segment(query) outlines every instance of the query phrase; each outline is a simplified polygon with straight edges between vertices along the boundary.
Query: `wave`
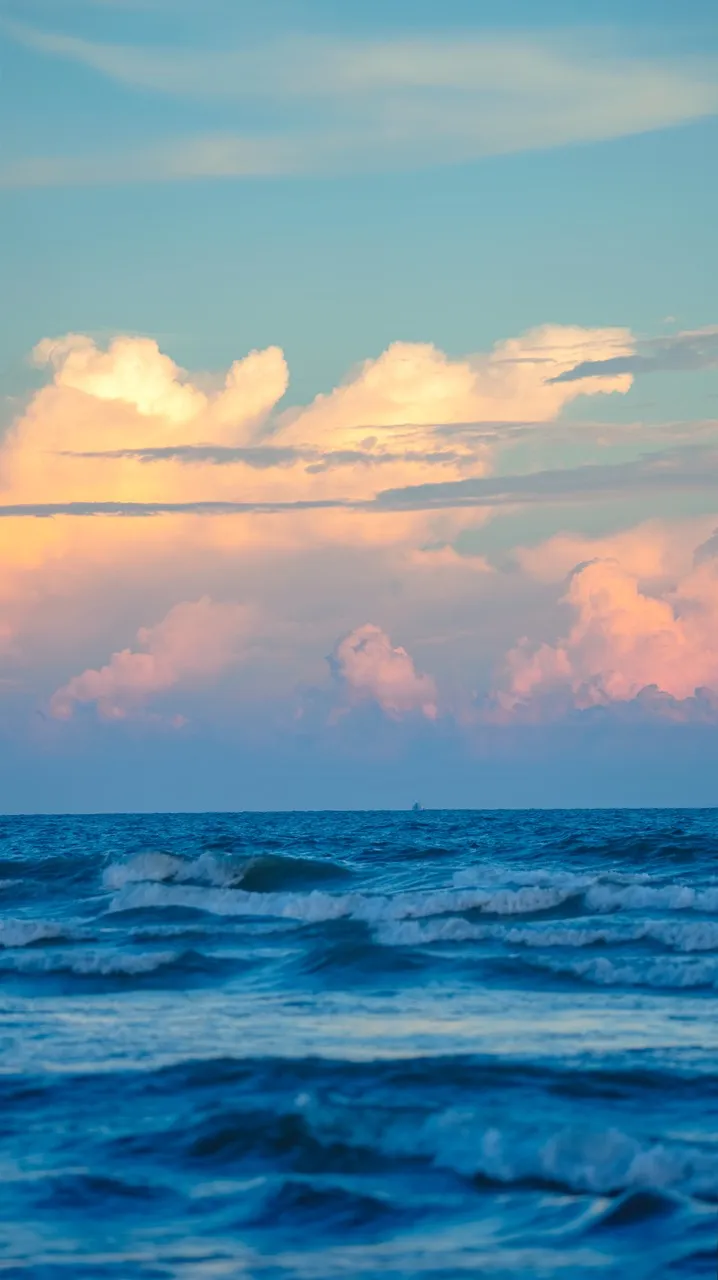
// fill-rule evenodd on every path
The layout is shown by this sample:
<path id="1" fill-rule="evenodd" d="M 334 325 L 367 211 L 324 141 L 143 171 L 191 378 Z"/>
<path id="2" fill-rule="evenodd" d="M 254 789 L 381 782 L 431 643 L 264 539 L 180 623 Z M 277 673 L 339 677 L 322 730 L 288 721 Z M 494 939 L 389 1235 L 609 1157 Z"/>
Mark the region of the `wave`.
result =
<path id="1" fill-rule="evenodd" d="M 448 1131 L 437 1137 L 435 1163 L 469 1176 L 503 1184 L 530 1183 L 548 1184 L 573 1192 L 613 1195 L 635 1189 L 665 1191 L 673 1189 L 711 1200 L 718 1194 L 718 1158 L 695 1148 L 670 1148 L 662 1143 L 646 1143 L 615 1128 L 602 1130 L 568 1127 L 547 1135 L 496 1127 L 485 1128 L 478 1134 L 463 1134 L 454 1129 L 460 1117 L 448 1117 Z"/>
<path id="2" fill-rule="evenodd" d="M 412 1218 L 406 1207 L 393 1204 L 388 1197 L 346 1187 L 336 1183 L 317 1183 L 310 1180 L 290 1177 L 266 1188 L 258 1204 L 242 1215 L 243 1225 L 270 1226 L 273 1230 L 294 1227 L 305 1230 L 312 1224 L 319 1226 L 324 1233 L 383 1225 L 390 1219 L 395 1226 L 397 1218 Z"/>
<path id="3" fill-rule="evenodd" d="M 125 1204 L 128 1212 L 136 1212 L 138 1204 L 172 1198 L 171 1190 L 154 1182 L 135 1183 L 120 1177 L 82 1171 L 52 1174 L 39 1180 L 39 1204 L 44 1208 L 68 1211 L 107 1210 L 109 1204 L 115 1212 Z"/>
<path id="4" fill-rule="evenodd" d="M 651 920 L 634 924 L 615 924 L 596 926 L 589 924 L 536 923 L 523 927 L 499 925 L 476 924 L 460 916 L 447 916 L 428 921 L 408 921 L 388 922 L 376 930 L 375 939 L 383 946 L 423 946 L 435 943 L 496 941 L 513 946 L 581 949 L 602 946 L 617 946 L 644 941 L 654 941 L 676 951 L 685 952 L 718 950 L 718 923 L 706 920 L 688 921 Z"/>
<path id="5" fill-rule="evenodd" d="M 253 893 L 239 889 L 208 889 L 193 885 L 167 885 L 159 883 L 127 884 L 116 896 L 109 909 L 113 912 L 163 908 L 193 909 L 221 916 L 271 916 L 311 924 L 349 918 L 369 924 L 390 920 L 419 918 L 458 912 L 474 911 L 489 915 L 530 915 L 556 909 L 573 896 L 573 891 L 556 888 L 531 887 L 489 890 L 454 889 L 396 893 L 393 897 L 360 893 L 332 894 L 316 889 L 306 894 L 288 893 Z"/>
<path id="6" fill-rule="evenodd" d="M 192 869 L 198 866 L 198 860 L 192 860 L 159 851 L 150 851 L 138 854 L 121 863 L 112 863 L 103 871 L 103 883 L 109 890 L 118 890 L 129 884 L 147 882 L 159 882 L 188 879 L 192 877 Z"/>
<path id="7" fill-rule="evenodd" d="M 47 952 L 30 955 L 4 956 L 1 968 L 21 974 L 53 974 L 70 973 L 80 976 L 137 976 L 151 973 L 170 967 L 185 966 L 197 957 L 197 953 L 172 951 L 139 953 L 98 950 L 87 951 Z"/>
<path id="8" fill-rule="evenodd" d="M 620 1228 L 649 1223 L 654 1220 L 664 1222 L 672 1215 L 684 1208 L 684 1202 L 676 1194 L 653 1189 L 626 1192 L 609 1205 L 592 1224 L 593 1229 Z"/>
<path id="9" fill-rule="evenodd" d="M 709 913 L 718 912 L 718 887 L 698 888 L 685 885 L 632 885 L 620 888 L 607 884 L 596 883 L 584 893 L 588 911 L 609 912 L 622 910 L 663 909 L 673 911 L 692 910 Z"/>
<path id="10" fill-rule="evenodd" d="M 645 936 L 673 949 L 685 952 L 718 950 L 718 922 L 706 920 L 680 922 L 661 920 L 663 921 L 648 921 L 644 927 Z"/>
<path id="11" fill-rule="evenodd" d="M 210 851 L 203 852 L 199 857 L 191 858 L 161 851 L 145 851 L 121 862 L 112 863 L 103 871 L 103 885 L 113 892 L 135 883 L 190 883 L 229 888 L 242 886 L 246 891 L 265 894 L 310 883 L 343 879 L 351 875 L 350 870 L 342 864 L 328 860 L 294 857 L 272 853 L 239 858 Z"/>
<path id="12" fill-rule="evenodd" d="M 278 1114 L 259 1111 L 221 1112 L 195 1126 L 181 1137 L 182 1154 L 186 1159 L 220 1164 L 271 1159 L 290 1169 L 324 1175 L 334 1172 L 364 1173 L 401 1162 L 420 1162 L 477 1182 L 499 1186 L 548 1186 L 570 1192 L 613 1196 L 635 1191 L 677 1192 L 711 1201 L 718 1198 L 718 1154 L 694 1146 L 653 1142 L 610 1127 L 568 1125 L 552 1129 L 536 1124 L 495 1125 L 471 1107 L 453 1107 L 426 1114 L 407 1105 L 393 1111 L 356 1104 L 342 1108 L 323 1105 L 310 1094 L 298 1094 L 295 1110 Z"/>
<path id="13" fill-rule="evenodd" d="M 67 926 L 62 926 L 54 922 L 30 919 L 17 919 L 8 918 L 0 920 L 0 948 L 21 948 L 35 945 L 39 943 L 69 937 L 69 932 Z"/>
<path id="14" fill-rule="evenodd" d="M 563 891 L 569 896 L 583 896 L 587 910 L 593 912 L 608 912 L 639 909 L 694 910 L 709 913 L 718 912 L 718 886 L 695 887 L 687 885 L 658 882 L 654 874 L 637 872 L 631 873 L 576 874 L 552 869 L 518 870 L 507 867 L 473 867 L 457 872 L 452 879 L 455 888 L 478 887 L 500 877 L 504 882 L 519 885 L 553 888 Z"/>
<path id="15" fill-rule="evenodd" d="M 242 888 L 212 888 L 199 885 L 141 881 L 125 883 L 110 903 L 110 911 L 191 910 L 223 917 L 276 919 L 310 926 L 343 919 L 358 921 L 376 929 L 379 942 L 391 945 L 423 945 L 434 941 L 465 942 L 490 938 L 524 946 L 578 947 L 650 940 L 680 951 L 718 949 L 718 923 L 706 919 L 686 924 L 657 920 L 611 927 L 585 924 L 576 927 L 556 920 L 543 936 L 533 930 L 498 932 L 463 916 L 530 917 L 560 912 L 604 916 L 638 909 L 706 913 L 718 908 L 718 889 L 676 885 L 655 886 L 590 884 L 572 879 L 560 884 L 539 884 L 510 888 L 450 888 L 397 893 L 392 896 L 358 892 L 332 893 L 317 888 L 304 893 L 252 892 Z M 421 929 L 386 927 L 404 922 L 427 920 L 439 916 L 441 921 Z"/>
<path id="16" fill-rule="evenodd" d="M 596 875 L 580 874 L 548 868 L 531 869 L 503 864 L 484 864 L 477 866 L 465 868 L 453 874 L 452 883 L 455 888 L 476 888 L 499 882 L 504 885 L 508 883 L 520 887 L 540 887 L 557 888 L 573 893 L 578 893 L 596 883 Z"/>
<path id="17" fill-rule="evenodd" d="M 674 989 L 715 988 L 718 984 L 718 959 L 690 960 L 684 957 L 662 957 L 648 961 L 637 959 L 619 963 L 602 956 L 588 960 L 567 962 L 548 957 L 532 957 L 530 963 L 536 968 L 547 970 L 559 976 L 575 977 L 600 986 L 640 987 Z"/>

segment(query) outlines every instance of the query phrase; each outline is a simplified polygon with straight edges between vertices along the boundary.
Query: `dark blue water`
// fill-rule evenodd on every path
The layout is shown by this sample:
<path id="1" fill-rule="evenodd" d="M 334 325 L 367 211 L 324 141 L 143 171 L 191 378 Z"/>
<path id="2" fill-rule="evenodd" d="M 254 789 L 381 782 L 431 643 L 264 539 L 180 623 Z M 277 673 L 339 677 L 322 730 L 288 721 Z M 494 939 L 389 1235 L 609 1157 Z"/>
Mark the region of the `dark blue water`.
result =
<path id="1" fill-rule="evenodd" d="M 718 811 L 245 815 L 1 819 L 0 831 L 0 1275 L 51 1280 L 80 1277 L 278 1280 L 467 1277 L 715 1277 L 718 1219 Z"/>

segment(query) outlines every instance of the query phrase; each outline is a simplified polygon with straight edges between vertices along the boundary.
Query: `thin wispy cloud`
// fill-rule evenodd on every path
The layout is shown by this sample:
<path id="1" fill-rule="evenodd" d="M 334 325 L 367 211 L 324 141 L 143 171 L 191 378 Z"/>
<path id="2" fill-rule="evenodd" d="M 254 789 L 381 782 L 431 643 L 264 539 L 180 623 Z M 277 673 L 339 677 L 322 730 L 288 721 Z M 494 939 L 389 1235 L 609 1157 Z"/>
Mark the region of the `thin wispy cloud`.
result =
<path id="1" fill-rule="evenodd" d="M 216 500 L 131 502 L 85 501 L 0 504 L 0 517 L 113 516 L 138 517 L 169 515 L 221 516 L 254 514 L 275 515 L 304 511 L 341 510 L 383 515 L 392 512 L 446 510 L 463 507 L 494 508 L 585 500 L 601 500 L 622 494 L 664 495 L 686 491 L 714 491 L 718 485 L 718 451 L 713 447 L 687 447 L 650 454 L 640 459 L 617 464 L 597 464 L 542 470 L 524 474 L 511 474 L 405 486 L 381 491 L 369 499 L 348 499 L 341 496 L 289 501 L 226 501 Z M 77 454 L 80 458 L 116 457 L 145 458 L 142 451 L 129 450 L 106 454 Z M 175 457 L 175 450 L 168 450 L 163 459 Z"/>
<path id="2" fill-rule="evenodd" d="M 277 446 L 235 447 L 209 444 L 203 445 L 153 446 L 103 451 L 63 451 L 61 456 L 91 459 L 131 459 L 146 463 L 176 461 L 189 465 L 207 463 L 219 466 L 246 465 L 259 471 L 305 463 L 309 475 L 349 466 L 378 467 L 402 463 L 425 463 L 429 465 L 453 465 L 461 460 L 461 454 L 448 450 L 384 452 L 380 454 L 365 450 L 342 450 L 323 452 L 319 450 Z"/>
<path id="3" fill-rule="evenodd" d="M 486 156 L 606 140 L 682 124 L 718 113 L 718 63 L 713 59 L 640 57 L 588 46 L 583 40 L 518 33 L 467 33 L 464 37 L 356 39 L 298 35 L 251 47 L 213 49 L 144 47 L 104 43 L 15 24 L 5 25 L 11 37 L 39 54 L 76 63 L 129 89 L 221 106 L 225 123 L 217 130 L 131 143 L 126 148 L 83 155 L 25 157 L 5 166 L 0 177 L 3 186 L 42 185 L 327 173 L 463 162 Z"/>
<path id="4" fill-rule="evenodd" d="M 681 333 L 665 338 L 657 338 L 639 343 L 636 352 L 628 355 L 619 355 L 601 360 L 590 360 L 579 363 L 576 367 L 550 379 L 551 383 L 565 383 L 595 376 L 614 376 L 624 374 L 641 374 L 667 371 L 693 371 L 718 367 L 718 327 L 712 326 L 699 330 Z"/>
<path id="5" fill-rule="evenodd" d="M 538 471 L 527 474 L 469 478 L 465 480 L 431 483 L 385 491 L 376 496 L 376 504 L 385 509 L 436 509 L 463 506 L 495 506 L 561 502 L 639 492 L 663 494 L 688 490 L 714 490 L 718 482 L 718 454 L 714 448 L 702 449 L 697 447 L 664 451 L 624 463 L 587 465 Z"/>
<path id="6" fill-rule="evenodd" d="M 214 500 L 201 500 L 185 502 L 153 502 L 89 501 L 4 504 L 0 506 L 0 518 L 50 518 L 58 516 L 70 516 L 85 517 L 94 516 L 149 517 L 164 515 L 222 516 L 256 514 L 276 514 L 301 511 L 346 508 L 362 505 L 343 502 L 338 499 L 322 500 L 318 499 L 286 502 L 238 502 Z"/>

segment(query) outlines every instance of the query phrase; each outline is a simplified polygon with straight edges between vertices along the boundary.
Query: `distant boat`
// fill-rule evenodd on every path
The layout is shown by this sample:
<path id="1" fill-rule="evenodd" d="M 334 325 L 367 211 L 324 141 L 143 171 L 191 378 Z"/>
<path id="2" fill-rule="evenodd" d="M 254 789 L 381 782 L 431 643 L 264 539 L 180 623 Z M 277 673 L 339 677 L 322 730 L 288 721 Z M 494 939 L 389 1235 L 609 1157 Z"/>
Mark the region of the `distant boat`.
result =
<path id="1" fill-rule="evenodd" d="M 424 808 L 419 802 L 415 802 L 412 807 L 412 812 L 417 813 L 423 812 Z"/>

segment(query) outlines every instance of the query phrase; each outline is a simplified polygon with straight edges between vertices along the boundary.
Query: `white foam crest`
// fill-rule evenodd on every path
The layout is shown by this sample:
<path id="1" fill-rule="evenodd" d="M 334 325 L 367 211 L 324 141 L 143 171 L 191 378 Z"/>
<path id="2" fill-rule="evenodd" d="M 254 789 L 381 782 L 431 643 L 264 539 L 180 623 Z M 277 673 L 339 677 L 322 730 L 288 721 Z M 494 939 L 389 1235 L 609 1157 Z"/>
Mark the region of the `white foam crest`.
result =
<path id="1" fill-rule="evenodd" d="M 679 911 L 692 910 L 707 912 L 718 912 L 718 888 L 699 889 L 683 885 L 665 885 L 659 886 L 637 885 L 619 887 L 603 884 L 595 884 L 585 892 L 585 901 L 589 911 L 608 912 L 621 910 L 660 909 Z"/>
<path id="2" fill-rule="evenodd" d="M 462 917 L 452 916 L 428 921 L 409 920 L 386 923 L 378 928 L 375 935 L 377 943 L 388 946 L 416 946 L 427 945 L 438 942 L 455 942 L 478 941 L 495 936 L 496 930 L 490 926 L 473 924 Z"/>
<path id="3" fill-rule="evenodd" d="M 144 883 L 125 886 L 113 901 L 110 908 L 112 912 L 153 908 L 176 908 L 197 910 L 220 916 L 274 916 L 293 919 L 307 923 L 318 923 L 352 914 L 348 899 L 358 895 L 332 895 L 317 890 L 307 894 L 262 894 L 230 889 L 214 889 L 193 885 L 170 885 L 155 883 Z"/>
<path id="4" fill-rule="evenodd" d="M 419 1155 L 433 1159 L 435 1164 L 468 1177 L 480 1175 L 505 1184 L 531 1179 L 556 1182 L 575 1191 L 605 1194 L 637 1189 L 675 1190 L 712 1197 L 718 1192 L 718 1155 L 709 1154 L 696 1147 L 669 1147 L 661 1143 L 644 1142 L 615 1128 L 604 1130 L 568 1127 L 543 1134 L 535 1125 L 504 1127 L 486 1124 L 485 1119 L 468 1108 L 443 1111 L 410 1130 L 405 1126 L 389 1126 L 382 1136 L 382 1145 L 392 1155 Z"/>
<path id="5" fill-rule="evenodd" d="M 103 873 L 103 883 L 109 890 L 119 890 L 129 884 L 142 883 L 180 883 L 188 881 L 199 881 L 217 887 L 229 884 L 241 878 L 242 870 L 228 864 L 211 853 L 206 852 L 194 859 L 185 858 L 159 851 L 147 851 L 135 855 L 126 861 L 110 864 Z"/>
<path id="6" fill-rule="evenodd" d="M 642 939 L 647 934 L 647 926 L 640 924 L 623 928 L 539 923 L 525 926 L 487 925 L 474 924 L 459 916 L 452 916 L 426 922 L 410 921 L 387 923 L 377 930 L 376 939 L 383 945 L 409 946 L 430 944 L 437 942 L 457 942 L 494 940 L 511 945 L 556 948 L 581 948 L 602 945 L 617 945 Z"/>
<path id="7" fill-rule="evenodd" d="M 706 920 L 691 921 L 687 922 L 667 920 L 665 921 L 648 921 L 645 926 L 645 935 L 675 950 L 685 952 L 718 950 L 718 922 Z"/>
<path id="8" fill-rule="evenodd" d="M 508 915 L 531 914 L 555 908 L 571 896 L 568 891 L 551 888 L 500 889 L 491 893 L 483 890 L 441 890 L 398 894 L 392 897 L 359 893 L 331 894 L 317 889 L 307 893 L 253 893 L 238 889 L 207 889 L 200 886 L 142 882 L 124 885 L 112 903 L 110 910 L 119 911 L 153 908 L 186 908 L 199 910 L 222 916 L 270 916 L 293 919 L 306 923 L 316 923 L 350 917 L 374 925 L 391 920 L 413 919 L 475 910 L 487 914 Z"/>
<path id="9" fill-rule="evenodd" d="M 455 873 L 451 881 L 455 888 L 477 888 L 500 883 L 504 885 L 508 882 L 513 886 L 554 888 L 571 893 L 577 893 L 596 883 L 596 877 L 591 875 L 578 875 L 574 873 L 548 869 L 526 869 L 486 865 L 466 868 Z"/>
<path id="10" fill-rule="evenodd" d="M 55 923 L 38 920 L 6 918 L 0 920 L 0 948 L 20 948 L 32 945 L 43 941 L 56 939 L 66 935 L 66 931 Z"/>
<path id="11" fill-rule="evenodd" d="M 170 964 L 176 963 L 182 956 L 179 952 L 122 953 L 111 951 L 94 950 L 88 951 L 53 952 L 4 958 L 3 967 L 26 974 L 37 973 L 71 972 L 83 976 L 139 975 L 148 973 Z"/>
<path id="12" fill-rule="evenodd" d="M 186 865 L 186 861 L 168 853 L 148 851 L 138 854 L 124 862 L 110 864 L 103 873 L 103 883 L 108 889 L 115 890 L 122 889 L 125 885 L 140 882 L 162 882 L 182 878 Z"/>
<path id="13" fill-rule="evenodd" d="M 474 924 L 460 916 L 449 916 L 423 922 L 414 920 L 387 922 L 376 929 L 376 940 L 383 946 L 418 946 L 441 942 L 456 942 L 496 940 L 509 945 L 536 948 L 585 948 L 602 945 L 616 946 L 648 939 L 657 941 L 675 951 L 686 952 L 718 950 L 718 923 L 705 920 L 686 922 L 665 920 L 648 921 L 624 926 L 602 926 L 538 923 L 526 926 L 484 925 Z"/>
<path id="14" fill-rule="evenodd" d="M 502 940 L 511 945 L 519 945 L 531 947 L 580 948 L 611 944 L 617 945 L 639 939 L 644 935 L 642 926 L 624 929 L 600 928 L 556 925 L 550 927 L 505 929 L 502 934 Z"/>
<path id="15" fill-rule="evenodd" d="M 688 960 L 684 957 L 661 957 L 647 961 L 639 960 L 616 962 L 602 956 L 588 960 L 569 963 L 546 957 L 537 957 L 533 962 L 536 966 L 550 971 L 558 975 L 575 976 L 597 985 L 681 989 L 712 987 L 718 985 L 718 959 Z"/>
<path id="16" fill-rule="evenodd" d="M 454 889 L 398 894 L 390 899 L 365 898 L 359 910 L 351 913 L 370 922 L 383 919 L 414 919 L 460 912 L 479 911 L 485 914 L 508 915 L 531 914 L 553 909 L 572 896 L 573 889 L 528 886 L 516 889 L 504 888 L 492 891 L 477 889 Z"/>

